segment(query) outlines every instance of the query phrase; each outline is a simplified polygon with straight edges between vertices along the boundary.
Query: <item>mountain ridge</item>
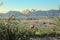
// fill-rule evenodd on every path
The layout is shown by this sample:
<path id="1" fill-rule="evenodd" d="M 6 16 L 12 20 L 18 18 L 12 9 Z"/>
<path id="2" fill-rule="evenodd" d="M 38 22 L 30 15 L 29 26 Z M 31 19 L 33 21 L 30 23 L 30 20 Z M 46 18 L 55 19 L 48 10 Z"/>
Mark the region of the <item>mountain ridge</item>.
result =
<path id="1" fill-rule="evenodd" d="M 0 13 L 0 18 L 7 18 L 11 16 L 11 15 L 15 15 L 15 18 L 35 18 L 48 17 L 60 17 L 60 10 L 54 10 L 42 11 L 38 10 L 38 11 L 29 12 L 26 14 L 23 13 L 18 11 L 10 11 L 6 13 L 2 14 L 4 13 Z"/>

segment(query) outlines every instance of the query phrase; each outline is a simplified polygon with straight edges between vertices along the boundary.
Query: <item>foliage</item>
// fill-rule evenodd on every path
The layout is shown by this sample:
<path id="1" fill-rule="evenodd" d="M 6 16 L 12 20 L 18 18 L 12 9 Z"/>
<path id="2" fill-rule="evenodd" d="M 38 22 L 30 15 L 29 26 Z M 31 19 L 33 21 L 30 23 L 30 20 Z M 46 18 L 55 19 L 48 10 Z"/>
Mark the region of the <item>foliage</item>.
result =
<path id="1" fill-rule="evenodd" d="M 43 37 L 49 35 L 47 36 L 54 34 L 54 35 L 58 34 L 56 35 L 60 35 L 60 27 L 56 27 L 55 31 L 54 28 L 55 27 L 50 27 L 38 28 L 33 27 L 35 28 L 29 28 L 29 27 L 28 25 L 28 29 L 25 24 L 21 24 L 21 25 L 15 22 L 12 23 L 12 21 L 9 25 L 5 25 L 5 22 L 3 20 L 0 24 L 0 40 L 20 40 L 18 39 L 25 40 L 29 40 L 30 37 Z M 55 23 L 58 24 L 60 24 L 60 19 L 55 20 Z M 60 25 L 58 25 L 58 26 L 59 26 Z M 55 33 L 56 33 L 56 34 L 55 34 Z"/>

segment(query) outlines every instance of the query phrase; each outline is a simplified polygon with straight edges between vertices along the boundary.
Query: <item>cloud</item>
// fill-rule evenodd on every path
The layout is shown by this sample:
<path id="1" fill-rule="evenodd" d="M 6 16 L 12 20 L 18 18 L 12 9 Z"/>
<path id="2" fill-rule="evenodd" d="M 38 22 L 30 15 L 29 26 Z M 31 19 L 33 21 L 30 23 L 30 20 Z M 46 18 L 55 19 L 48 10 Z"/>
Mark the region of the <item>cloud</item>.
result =
<path id="1" fill-rule="evenodd" d="M 2 2 L 0 2 L 0 6 L 1 6 L 5 3 Z"/>

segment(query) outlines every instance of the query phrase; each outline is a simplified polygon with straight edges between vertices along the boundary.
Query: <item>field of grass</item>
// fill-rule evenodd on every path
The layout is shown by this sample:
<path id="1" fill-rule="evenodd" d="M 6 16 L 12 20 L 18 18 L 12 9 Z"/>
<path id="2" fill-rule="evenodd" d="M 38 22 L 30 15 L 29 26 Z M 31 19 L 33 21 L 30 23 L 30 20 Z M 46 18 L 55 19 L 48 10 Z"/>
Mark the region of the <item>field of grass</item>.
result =
<path id="1" fill-rule="evenodd" d="M 21 20 L 18 20 L 16 21 L 16 20 L 11 20 L 10 23 L 8 25 L 5 25 L 5 20 L 2 20 L 0 19 L 0 40 L 18 40 L 19 38 L 21 38 L 21 40 L 29 40 L 30 37 L 45 37 L 45 36 L 56 37 L 56 36 L 60 36 L 60 25 L 59 24 L 60 24 L 60 19 L 57 19 L 55 20 L 55 24 L 57 24 L 57 26 L 54 27 L 53 26 L 46 26 L 46 27 L 42 27 L 40 26 L 38 27 L 38 25 L 35 24 L 36 26 L 34 26 L 33 24 L 30 24 L 29 26 L 27 22 L 25 22 L 27 20 L 20 22 L 19 21 L 21 21 Z M 14 23 L 13 21 L 15 21 Z M 37 24 L 39 24 L 38 22 Z M 23 23 L 21 24 L 21 23 Z M 18 22 L 17 22 L 18 21 Z M 32 21 L 33 22 L 33 21 Z M 35 21 L 36 22 L 36 21 Z M 28 26 L 27 26 L 28 25 Z"/>

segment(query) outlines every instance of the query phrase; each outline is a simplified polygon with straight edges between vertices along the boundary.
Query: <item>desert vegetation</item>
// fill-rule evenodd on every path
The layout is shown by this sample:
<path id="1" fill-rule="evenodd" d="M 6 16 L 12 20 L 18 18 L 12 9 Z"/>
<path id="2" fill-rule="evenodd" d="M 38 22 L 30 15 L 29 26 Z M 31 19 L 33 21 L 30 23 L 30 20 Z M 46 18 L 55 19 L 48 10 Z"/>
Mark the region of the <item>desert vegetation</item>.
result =
<path id="1" fill-rule="evenodd" d="M 33 23 L 26 24 L 25 20 L 22 25 L 21 22 L 16 22 L 16 19 L 14 19 L 9 22 L 9 24 L 8 24 L 7 25 L 5 24 L 6 23 L 5 20 L 7 20 L 6 18 L 5 20 L 0 19 L 0 40 L 30 40 L 30 39 L 32 37 L 32 38 L 42 38 L 42 37 L 55 37 L 58 38 L 58 36 L 60 36 L 60 19 L 59 18 L 55 18 L 54 23 L 53 24 L 57 26 L 46 26 L 46 27 L 41 27 L 40 25 L 39 27 L 37 26 L 36 28 L 35 25 L 33 25 Z M 17 20 L 17 21 L 21 21 L 21 20 Z M 15 21 L 14 21 L 15 20 Z M 13 21 L 14 21 L 14 22 Z M 20 23 L 20 24 L 19 23 Z M 44 23 L 45 24 L 45 23 Z M 28 26 L 27 26 L 28 25 Z"/>

